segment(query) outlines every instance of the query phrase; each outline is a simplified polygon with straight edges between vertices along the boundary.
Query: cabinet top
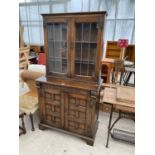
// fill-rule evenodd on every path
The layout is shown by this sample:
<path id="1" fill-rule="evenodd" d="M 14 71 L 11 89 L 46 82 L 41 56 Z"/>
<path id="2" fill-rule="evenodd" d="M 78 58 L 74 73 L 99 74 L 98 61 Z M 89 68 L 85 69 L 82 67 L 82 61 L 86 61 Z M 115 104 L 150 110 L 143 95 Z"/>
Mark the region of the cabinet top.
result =
<path id="1" fill-rule="evenodd" d="M 63 13 L 56 13 L 44 14 L 40 14 L 44 17 L 45 16 L 62 16 L 75 15 L 93 15 L 91 14 L 96 15 L 107 15 L 107 12 L 105 11 L 96 11 L 92 12 L 77 12 Z"/>
<path id="2" fill-rule="evenodd" d="M 49 84 L 52 84 L 58 86 L 74 88 L 85 90 L 91 90 L 95 91 L 99 89 L 100 88 L 100 84 L 81 82 L 77 82 L 70 79 L 71 80 L 54 79 L 53 77 L 53 79 L 49 81 L 45 76 L 43 76 L 41 77 L 36 79 L 37 83 L 38 82 Z"/>

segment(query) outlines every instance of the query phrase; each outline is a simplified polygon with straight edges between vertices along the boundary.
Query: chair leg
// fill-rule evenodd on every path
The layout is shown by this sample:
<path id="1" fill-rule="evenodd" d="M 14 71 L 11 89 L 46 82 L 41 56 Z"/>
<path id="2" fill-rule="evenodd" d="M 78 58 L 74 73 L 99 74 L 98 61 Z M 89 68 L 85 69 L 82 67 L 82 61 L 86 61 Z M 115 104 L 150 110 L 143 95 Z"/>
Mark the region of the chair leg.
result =
<path id="1" fill-rule="evenodd" d="M 29 116 L 30 116 L 31 125 L 32 127 L 32 131 L 34 131 L 35 130 L 33 120 L 33 114 L 31 112 Z"/>
<path id="2" fill-rule="evenodd" d="M 21 118 L 22 124 L 22 126 L 19 126 L 19 129 L 22 130 L 19 134 L 19 136 L 22 134 L 26 134 L 26 130 L 24 120 L 24 115 L 25 115 L 27 114 L 23 113 L 19 115 L 19 118 Z"/>
<path id="3" fill-rule="evenodd" d="M 26 131 L 25 125 L 24 121 L 24 118 L 25 112 L 22 118 L 21 117 L 22 121 L 23 132 L 25 135 Z"/>

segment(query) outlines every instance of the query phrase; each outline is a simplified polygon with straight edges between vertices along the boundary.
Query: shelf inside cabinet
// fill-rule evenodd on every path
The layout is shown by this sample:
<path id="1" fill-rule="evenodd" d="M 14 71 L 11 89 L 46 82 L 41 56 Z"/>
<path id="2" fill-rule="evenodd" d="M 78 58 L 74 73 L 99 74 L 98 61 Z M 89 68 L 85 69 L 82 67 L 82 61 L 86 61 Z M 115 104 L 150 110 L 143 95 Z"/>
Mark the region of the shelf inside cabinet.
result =
<path id="1" fill-rule="evenodd" d="M 90 64 L 96 65 L 95 64 L 95 62 L 90 60 L 85 60 L 81 59 L 83 60 L 77 59 L 75 59 L 75 63 Z"/>
<path id="2" fill-rule="evenodd" d="M 88 44 L 97 44 L 97 42 L 95 41 L 75 41 L 75 43 L 79 43 Z"/>
<path id="3" fill-rule="evenodd" d="M 107 77 L 107 74 L 102 73 L 101 76 L 103 77 Z"/>
<path id="4" fill-rule="evenodd" d="M 65 40 L 58 40 L 50 39 L 47 41 L 54 42 L 68 42 Z"/>

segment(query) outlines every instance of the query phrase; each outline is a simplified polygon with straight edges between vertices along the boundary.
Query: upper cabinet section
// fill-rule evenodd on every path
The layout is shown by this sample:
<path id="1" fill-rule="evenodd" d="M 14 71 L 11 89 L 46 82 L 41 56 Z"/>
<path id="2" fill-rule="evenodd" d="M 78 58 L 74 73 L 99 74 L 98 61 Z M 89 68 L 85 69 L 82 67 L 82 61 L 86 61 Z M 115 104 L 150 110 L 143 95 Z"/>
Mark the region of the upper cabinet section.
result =
<path id="1" fill-rule="evenodd" d="M 104 19 L 106 12 L 90 12 L 88 13 L 76 13 L 54 14 L 43 14 L 44 30 L 45 43 L 45 47 L 47 58 L 47 78 L 53 78 L 51 77 L 58 78 L 56 77 L 63 78 L 71 78 L 79 80 L 95 81 L 99 81 L 100 66 L 100 62 L 102 58 L 103 37 L 103 33 Z"/>

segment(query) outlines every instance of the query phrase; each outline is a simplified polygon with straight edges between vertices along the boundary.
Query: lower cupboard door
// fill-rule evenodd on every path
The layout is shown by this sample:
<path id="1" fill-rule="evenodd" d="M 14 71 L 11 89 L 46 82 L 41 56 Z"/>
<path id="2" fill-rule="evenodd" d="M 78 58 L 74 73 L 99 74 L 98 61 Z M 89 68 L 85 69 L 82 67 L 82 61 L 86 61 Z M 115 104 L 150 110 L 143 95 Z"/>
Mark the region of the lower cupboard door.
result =
<path id="1" fill-rule="evenodd" d="M 86 133 L 86 129 L 87 123 L 86 125 L 87 119 L 87 105 L 88 107 L 87 98 L 89 97 L 85 96 L 76 94 L 67 94 L 67 97 L 65 99 L 65 128 L 70 131 L 74 133 L 85 135 Z"/>
<path id="2" fill-rule="evenodd" d="M 63 105 L 64 107 L 63 100 L 63 93 L 59 92 L 61 91 L 55 90 L 50 90 L 52 91 L 47 91 L 43 92 L 46 94 L 44 94 L 45 98 L 45 120 L 46 124 L 51 125 L 51 126 L 60 128 L 64 126 L 63 123 L 64 125 L 64 119 L 63 121 L 64 115 L 64 109 Z"/>

